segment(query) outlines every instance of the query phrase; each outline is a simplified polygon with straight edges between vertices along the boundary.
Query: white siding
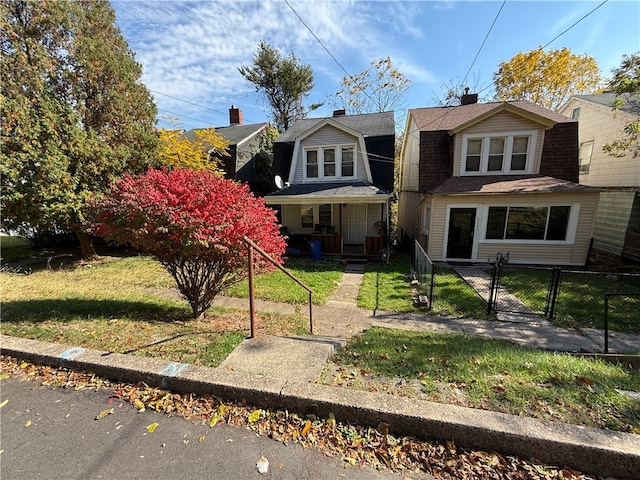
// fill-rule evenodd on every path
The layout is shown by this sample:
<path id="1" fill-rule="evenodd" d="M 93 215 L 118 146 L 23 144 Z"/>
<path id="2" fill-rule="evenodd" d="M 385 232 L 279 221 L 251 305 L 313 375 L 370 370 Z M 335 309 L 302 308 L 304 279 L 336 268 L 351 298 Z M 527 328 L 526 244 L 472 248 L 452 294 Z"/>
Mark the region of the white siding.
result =
<path id="1" fill-rule="evenodd" d="M 366 173 L 363 156 L 358 140 L 355 136 L 349 134 L 342 130 L 338 129 L 331 125 L 326 125 L 301 141 L 299 150 L 297 154 L 297 161 L 293 179 L 293 183 L 303 183 L 304 153 L 304 147 L 326 147 L 349 144 L 355 144 L 357 153 L 356 162 L 356 175 L 359 180 L 367 181 Z"/>

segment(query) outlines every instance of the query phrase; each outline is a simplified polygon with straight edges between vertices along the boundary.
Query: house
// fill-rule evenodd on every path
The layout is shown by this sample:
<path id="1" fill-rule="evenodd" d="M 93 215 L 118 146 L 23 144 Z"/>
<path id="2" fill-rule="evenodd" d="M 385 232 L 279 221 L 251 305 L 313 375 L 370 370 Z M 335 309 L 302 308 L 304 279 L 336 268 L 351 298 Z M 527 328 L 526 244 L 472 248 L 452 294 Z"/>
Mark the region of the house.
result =
<path id="1" fill-rule="evenodd" d="M 393 190 L 395 126 L 393 112 L 376 113 L 359 115 L 346 115 L 344 110 L 337 110 L 332 117 L 300 119 L 278 138 L 274 145 L 273 170 L 280 188 L 265 197 L 267 203 L 277 210 L 283 228 L 289 238 L 289 246 L 306 251 L 311 240 L 319 241 L 322 253 L 335 254 L 376 255 L 382 248 L 389 217 L 389 203 Z"/>
<path id="2" fill-rule="evenodd" d="M 398 211 L 398 226 L 402 237 L 418 240 L 432 260 L 484 262 L 495 260 L 498 255 L 508 255 L 511 262 L 525 264 L 582 265 L 586 263 L 598 199 L 598 191 L 578 184 L 578 128 L 574 120 L 527 101 L 517 101 L 478 104 L 476 95 L 463 95 L 461 106 L 410 109 L 408 115 L 400 159 Z"/>
<path id="3" fill-rule="evenodd" d="M 215 132 L 223 137 L 228 143 L 228 155 L 215 155 L 225 174 L 225 178 L 247 183 L 254 179 L 254 166 L 253 157 L 260 147 L 266 134 L 269 124 L 263 123 L 244 125 L 242 111 L 233 104 L 229 110 L 229 126 L 215 127 Z M 194 138 L 197 128 L 184 133 L 189 138 Z"/>
<path id="4" fill-rule="evenodd" d="M 621 156 L 613 156 L 603 150 L 603 146 L 611 141 L 625 138 L 624 127 L 632 122 L 637 121 L 640 114 L 640 98 L 636 95 L 623 95 L 624 104 L 615 111 L 612 107 L 617 95 L 610 93 L 574 96 L 558 111 L 578 121 L 579 155 L 579 183 L 602 188 L 593 233 L 594 247 L 597 251 L 640 262 L 640 145 L 633 146 Z"/>

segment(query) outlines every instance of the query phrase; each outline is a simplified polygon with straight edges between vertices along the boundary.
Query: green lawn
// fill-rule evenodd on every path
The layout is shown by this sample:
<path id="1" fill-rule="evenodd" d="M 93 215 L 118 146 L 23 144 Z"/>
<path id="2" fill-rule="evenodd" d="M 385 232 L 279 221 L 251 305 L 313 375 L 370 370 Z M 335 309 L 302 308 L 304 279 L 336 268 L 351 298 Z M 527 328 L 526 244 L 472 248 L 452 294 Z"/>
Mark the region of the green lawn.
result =
<path id="1" fill-rule="evenodd" d="M 423 309 L 416 309 L 413 305 L 411 280 L 408 276 L 411 269 L 410 261 L 408 255 L 393 255 L 389 264 L 369 264 L 366 269 L 358 300 L 358 305 L 363 308 L 399 312 L 426 311 Z M 436 271 L 433 308 L 427 313 L 438 315 L 459 317 L 488 318 L 486 302 L 472 289 L 452 270 L 438 267 Z"/>
<path id="2" fill-rule="evenodd" d="M 250 323 L 247 313 L 213 308 L 202 319 L 194 320 L 187 302 L 175 299 L 175 295 L 166 295 L 175 286 L 174 281 L 157 262 L 147 256 L 121 258 L 104 257 L 98 262 L 85 263 L 79 262 L 62 269 L 37 271 L 31 274 L 0 272 L 2 310 L 1 315 L 0 331 L 4 334 L 109 351 L 159 357 L 174 361 L 214 366 L 218 364 L 245 338 L 250 330 Z M 259 314 L 256 322 L 258 332 L 283 335 L 301 335 L 307 332 L 307 321 L 303 315 Z"/>
<path id="3" fill-rule="evenodd" d="M 427 332 L 407 332 L 374 327 L 355 339 L 333 357 L 334 366 L 323 379 L 324 383 L 372 391 L 410 396 L 443 403 L 454 403 L 471 407 L 590 426 L 640 433 L 640 400 L 624 394 L 622 391 L 640 392 L 640 372 L 596 360 L 546 352 L 520 347 L 507 342 L 459 334 L 444 335 Z"/>
<path id="4" fill-rule="evenodd" d="M 610 299 L 609 320 L 609 329 L 623 332 L 640 333 L 640 295 L 640 276 L 608 275 L 598 273 L 582 272 L 577 273 L 563 272 L 557 304 L 556 325 L 564 327 L 573 327 L 604 328 L 604 293 L 635 293 L 637 296 L 615 297 Z M 535 311 L 544 311 L 550 275 L 550 270 L 541 270 L 510 267 L 504 270 L 502 285 Z"/>

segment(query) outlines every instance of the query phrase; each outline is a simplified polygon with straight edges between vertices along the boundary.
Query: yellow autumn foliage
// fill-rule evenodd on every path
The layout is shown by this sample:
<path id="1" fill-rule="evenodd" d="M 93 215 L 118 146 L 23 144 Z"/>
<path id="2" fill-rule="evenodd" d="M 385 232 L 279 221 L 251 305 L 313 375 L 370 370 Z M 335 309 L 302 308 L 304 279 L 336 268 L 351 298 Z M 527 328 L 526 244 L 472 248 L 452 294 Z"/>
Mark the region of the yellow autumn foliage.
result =
<path id="1" fill-rule="evenodd" d="M 159 129 L 158 156 L 161 163 L 171 168 L 185 168 L 193 170 L 209 170 L 220 176 L 224 174 L 218 160 L 222 156 L 228 156 L 228 142 L 212 128 L 207 128 L 191 130 L 186 132 L 180 128 L 174 129 Z"/>
<path id="2" fill-rule="evenodd" d="M 600 71 L 595 59 L 586 54 L 580 55 L 573 54 L 567 47 L 557 50 L 550 50 L 546 52 L 541 48 L 524 53 L 520 52 L 508 61 L 504 61 L 499 64 L 499 69 L 494 75 L 494 85 L 496 93 L 496 100 L 500 101 L 519 100 L 528 100 L 551 109 L 556 110 L 567 101 L 573 95 L 600 93 L 601 87 Z"/>

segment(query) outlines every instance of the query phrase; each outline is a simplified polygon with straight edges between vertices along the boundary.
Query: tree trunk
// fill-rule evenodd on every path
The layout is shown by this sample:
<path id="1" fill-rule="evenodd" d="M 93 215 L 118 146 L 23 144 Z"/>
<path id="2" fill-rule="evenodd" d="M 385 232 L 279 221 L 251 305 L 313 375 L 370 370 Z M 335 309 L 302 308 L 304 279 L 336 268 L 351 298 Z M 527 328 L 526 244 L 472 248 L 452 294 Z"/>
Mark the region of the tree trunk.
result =
<path id="1" fill-rule="evenodd" d="M 77 237 L 79 241 L 82 259 L 88 260 L 97 258 L 97 254 L 93 243 L 93 239 L 90 235 L 83 231 L 79 228 L 72 228 Z"/>

